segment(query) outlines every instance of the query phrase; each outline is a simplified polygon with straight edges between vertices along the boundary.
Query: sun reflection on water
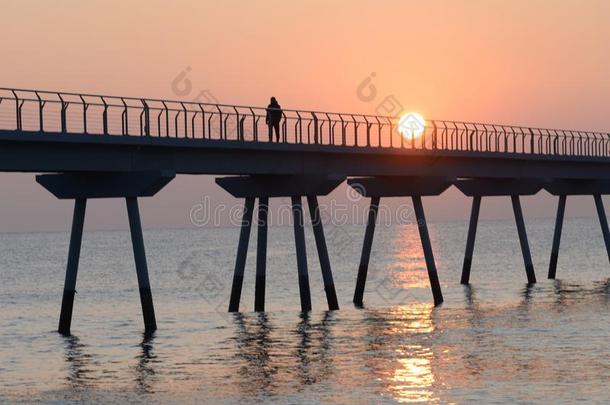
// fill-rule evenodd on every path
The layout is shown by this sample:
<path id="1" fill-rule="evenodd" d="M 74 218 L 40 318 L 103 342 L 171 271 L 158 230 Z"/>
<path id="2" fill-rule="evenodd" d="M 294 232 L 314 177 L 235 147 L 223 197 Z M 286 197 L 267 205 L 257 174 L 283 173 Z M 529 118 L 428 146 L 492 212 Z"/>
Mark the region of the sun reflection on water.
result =
<path id="1" fill-rule="evenodd" d="M 395 249 L 393 256 L 395 260 L 390 265 L 393 282 L 396 288 L 406 289 L 413 288 L 429 288 L 429 283 L 425 261 L 417 228 L 416 226 L 405 226 L 401 227 L 394 239 Z M 431 236 L 434 245 L 434 233 L 431 231 Z"/>
<path id="2" fill-rule="evenodd" d="M 402 305 L 389 310 L 387 311 L 392 318 L 392 333 L 398 334 L 399 333 L 424 333 L 426 334 L 434 331 L 434 326 L 431 315 L 433 309 L 433 305 L 429 303 L 412 303 L 414 304 Z"/>
<path id="3" fill-rule="evenodd" d="M 397 351 L 402 358 L 398 359 L 400 366 L 394 372 L 390 388 L 394 395 L 397 401 L 405 403 L 430 402 L 433 398 L 432 386 L 435 380 L 431 365 L 430 359 L 432 352 L 427 348 L 418 345 L 414 345 Z"/>
<path id="4" fill-rule="evenodd" d="M 431 362 L 433 355 L 432 349 L 418 344 L 404 344 L 395 350 L 397 362 L 392 364 L 395 366 L 390 376 L 388 389 L 397 401 L 403 403 L 435 402 L 433 387 L 435 380 Z M 434 325 L 431 317 L 433 305 L 420 303 L 411 305 L 398 307 L 392 314 L 396 316 L 392 333 L 410 335 L 419 333 L 428 334 L 434 332 Z"/>

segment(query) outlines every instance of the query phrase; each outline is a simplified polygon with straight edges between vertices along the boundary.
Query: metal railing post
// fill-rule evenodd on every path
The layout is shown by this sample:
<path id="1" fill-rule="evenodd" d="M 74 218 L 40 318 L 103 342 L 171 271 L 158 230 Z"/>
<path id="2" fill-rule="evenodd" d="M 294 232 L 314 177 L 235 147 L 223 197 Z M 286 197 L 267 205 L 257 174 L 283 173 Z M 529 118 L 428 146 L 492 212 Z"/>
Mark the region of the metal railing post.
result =
<path id="1" fill-rule="evenodd" d="M 44 116 L 43 109 L 46 102 L 42 100 L 38 92 L 36 91 L 35 93 L 39 103 L 39 128 L 40 132 L 44 132 Z"/>
<path id="2" fill-rule="evenodd" d="M 222 117 L 223 119 L 222 111 L 218 105 L 215 105 L 218 111 L 219 115 L 219 137 L 220 139 L 224 139 L 223 136 L 223 122 Z"/>
<path id="3" fill-rule="evenodd" d="M 243 135 L 243 134 L 240 127 L 241 127 L 239 117 L 239 113 L 236 107 L 234 105 L 233 107 L 234 112 L 235 110 L 236 117 L 237 135 L 237 139 L 242 141 L 244 140 Z"/>
<path id="4" fill-rule="evenodd" d="M 121 101 L 124 107 L 124 109 L 121 116 L 122 122 L 122 135 L 126 135 L 125 136 L 129 135 L 128 128 L 128 108 L 124 98 L 121 98 Z"/>
<path id="5" fill-rule="evenodd" d="M 205 111 L 202 105 L 202 104 L 199 103 L 198 105 L 202 114 L 202 139 L 205 139 L 206 132 L 205 129 L 206 125 L 205 118 Z"/>
<path id="6" fill-rule="evenodd" d="M 284 112 L 282 112 L 282 116 L 283 118 L 281 130 L 282 134 L 282 140 L 284 143 L 288 143 L 287 124 L 287 118 Z"/>
<path id="7" fill-rule="evenodd" d="M 19 131 L 23 130 L 22 129 L 22 125 L 21 108 L 23 104 L 23 100 L 21 102 L 15 90 L 11 90 L 13 94 L 15 99 L 16 119 L 16 129 Z"/>
<path id="8" fill-rule="evenodd" d="M 341 122 L 341 146 L 345 146 L 346 142 L 346 128 L 344 120 L 341 114 L 339 114 L 339 118 Z"/>
<path id="9" fill-rule="evenodd" d="M 297 110 L 296 113 L 297 117 L 297 121 L 295 124 L 295 143 L 297 139 L 297 132 L 298 134 L 298 143 L 303 143 L 302 134 L 302 118 L 299 112 Z M 297 130 L 298 127 L 298 132 Z"/>
<path id="10" fill-rule="evenodd" d="M 144 133 L 146 136 L 150 136 L 150 114 L 149 107 L 145 99 L 142 99 L 141 101 L 143 105 L 144 117 L 144 122 L 145 120 L 144 127 Z"/>
<path id="11" fill-rule="evenodd" d="M 351 115 L 354 125 L 354 146 L 358 147 L 358 130 L 359 122 L 356 120 L 354 115 Z"/>
<path id="12" fill-rule="evenodd" d="M 224 119 L 224 125 L 223 123 L 224 133 L 224 139 L 227 140 L 228 138 L 227 132 L 228 128 L 227 122 L 230 116 L 230 113 L 226 113 L 226 115 Z"/>
<path id="13" fill-rule="evenodd" d="M 175 137 L 176 139 L 179 138 L 178 123 L 179 116 L 180 114 L 180 110 L 177 109 L 176 111 L 176 115 L 174 117 L 174 123 Z"/>
<path id="14" fill-rule="evenodd" d="M 318 119 L 314 112 L 311 112 L 312 118 L 313 116 L 314 134 L 314 143 L 317 144 L 318 144 L 319 140 L 318 136 L 319 132 Z"/>
<path id="15" fill-rule="evenodd" d="M 79 95 L 79 99 L 80 98 L 83 105 L 83 133 L 86 134 L 88 133 L 87 128 L 87 112 L 89 105 L 84 99 L 85 98 L 81 95 Z"/>
<path id="16" fill-rule="evenodd" d="M 199 113 L 199 111 L 193 111 L 193 114 L 191 118 L 191 128 L 192 138 L 194 139 L 196 138 L 195 123 L 196 118 Z"/>
<path id="17" fill-rule="evenodd" d="M 61 127 L 61 132 L 66 134 L 67 130 L 67 124 L 66 119 L 67 119 L 66 115 L 67 107 L 66 103 L 63 98 L 61 94 L 62 93 L 57 93 L 58 96 L 61 102 L 61 111 L 60 115 Z"/>
<path id="18" fill-rule="evenodd" d="M 170 136 L 169 125 L 169 110 L 165 101 L 162 101 L 163 107 L 164 105 L 165 115 L 165 119 L 166 127 L 165 125 L 166 132 L 165 136 L 168 137 Z"/>
<path id="19" fill-rule="evenodd" d="M 329 141 L 329 145 L 333 145 L 334 143 L 334 123 L 332 119 L 330 117 L 328 113 L 325 113 L 326 116 L 328 121 Z"/>
<path id="20" fill-rule="evenodd" d="M 253 137 L 254 141 L 258 141 L 258 119 L 254 111 L 251 107 L 249 107 L 250 113 L 251 111 L 253 126 Z"/>
<path id="21" fill-rule="evenodd" d="M 386 118 L 387 122 L 388 120 L 389 130 L 389 136 L 390 140 L 389 147 L 392 148 L 393 148 L 393 130 L 394 130 L 393 126 L 393 122 L 391 118 L 387 117 Z"/>
<path id="22" fill-rule="evenodd" d="M 101 99 L 104 106 L 104 109 L 102 114 L 103 126 L 103 133 L 104 135 L 108 135 L 108 106 L 103 96 L 100 96 L 100 100 Z"/>
<path id="23" fill-rule="evenodd" d="M 185 139 L 189 138 L 188 137 L 188 113 L 186 108 L 183 102 L 180 103 L 183 109 L 184 115 L 184 123 Z"/>
<path id="24" fill-rule="evenodd" d="M 366 125 L 366 147 L 370 147 L 370 131 L 371 125 L 368 120 L 366 116 L 361 116 L 364 118 Z"/>
<path id="25" fill-rule="evenodd" d="M 375 116 L 378 126 L 378 136 L 379 138 L 378 143 L 378 147 L 382 148 L 382 128 L 383 124 L 381 124 L 381 123 L 378 116 Z"/>

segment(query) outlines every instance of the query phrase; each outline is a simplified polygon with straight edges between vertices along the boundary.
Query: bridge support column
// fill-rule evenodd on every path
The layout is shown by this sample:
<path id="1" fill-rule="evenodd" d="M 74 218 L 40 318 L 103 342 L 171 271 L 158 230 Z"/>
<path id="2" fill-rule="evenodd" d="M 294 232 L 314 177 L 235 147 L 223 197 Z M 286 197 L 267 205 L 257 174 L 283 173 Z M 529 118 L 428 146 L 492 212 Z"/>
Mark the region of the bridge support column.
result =
<path id="1" fill-rule="evenodd" d="M 254 205 L 254 197 L 249 197 L 245 199 L 244 208 L 242 216 L 242 221 L 235 266 L 229 306 L 229 312 L 238 312 L 240 301 L 245 267 L 247 256 Z"/>
<path id="2" fill-rule="evenodd" d="M 48 174 L 36 176 L 36 181 L 59 199 L 74 199 L 75 202 L 68 261 L 58 331 L 63 334 L 70 334 L 72 314 L 86 206 L 87 199 L 96 198 L 125 198 L 128 215 L 141 302 L 146 334 L 156 331 L 156 322 L 145 253 L 141 222 L 137 199 L 138 197 L 153 196 L 172 180 L 176 174 L 172 172 L 128 172 L 126 173 L 78 173 Z"/>
<path id="3" fill-rule="evenodd" d="M 59 323 L 58 332 L 65 335 L 70 335 L 70 331 L 75 291 L 83 231 L 86 207 L 86 199 L 75 199 L 68 258 L 62 302 Z"/>
<path id="4" fill-rule="evenodd" d="M 301 197 L 295 197 L 291 197 L 292 204 L 293 222 L 295 239 L 299 287 L 301 307 L 301 312 L 309 312 L 311 309 L 311 302 L 306 250 L 303 222 L 303 214 Z"/>
<path id="5" fill-rule="evenodd" d="M 260 197 L 258 204 L 258 222 L 256 272 L 255 287 L 255 302 L 254 306 L 256 312 L 263 312 L 265 307 L 265 295 L 266 273 L 267 238 L 268 223 L 268 197 Z"/>
<path id="6" fill-rule="evenodd" d="M 467 239 L 466 246 L 466 250 L 463 265 L 461 280 L 461 284 L 469 284 L 469 280 L 471 267 L 478 221 L 481 201 L 481 196 L 473 196 L 472 205 Z"/>
<path id="7" fill-rule="evenodd" d="M 363 298 L 368 270 L 369 261 L 372 247 L 378 209 L 380 201 L 380 197 L 374 195 L 371 199 L 368 214 L 368 219 L 366 228 L 361 256 L 354 295 L 353 302 L 356 306 L 361 307 L 363 306 Z"/>
<path id="8" fill-rule="evenodd" d="M 315 241 L 319 259 L 324 284 L 324 288 L 327 300 L 329 310 L 338 310 L 339 308 L 337 297 L 332 274 L 331 266 L 327 249 L 321 215 L 317 198 L 314 194 L 313 196 L 307 196 L 308 205 L 312 224 Z"/>
<path id="9" fill-rule="evenodd" d="M 505 178 L 498 179 L 486 178 L 457 179 L 454 184 L 462 193 L 469 197 L 473 197 L 473 206 L 471 214 L 469 232 L 467 242 L 466 253 L 461 281 L 463 285 L 469 281 L 471 260 L 474 246 L 475 230 L 476 224 L 480 207 L 480 201 L 481 197 L 494 196 L 510 196 L 514 213 L 520 244 L 524 261 L 528 283 L 535 283 L 536 279 L 531 257 L 523 215 L 520 202 L 520 196 L 525 195 L 534 195 L 542 188 L 543 184 L 542 180 L 532 179 L 527 179 Z"/>
<path id="10" fill-rule="evenodd" d="M 555 279 L 556 275 L 556 271 L 562 230 L 566 201 L 566 195 L 560 195 L 559 197 L 555 224 L 553 241 L 548 274 L 548 279 Z"/>
<path id="11" fill-rule="evenodd" d="M 608 226 L 607 219 L 604 207 L 602 198 L 600 194 L 595 194 L 594 199 L 603 236 L 605 245 L 607 252 L 609 260 L 610 260 L 610 231 Z"/>
<path id="12" fill-rule="evenodd" d="M 370 197 L 371 201 L 362 252 L 353 301 L 357 307 L 363 307 L 363 298 L 377 214 L 381 197 L 412 197 L 418 228 L 419 235 L 421 241 L 435 306 L 442 303 L 443 299 L 434 258 L 421 198 L 423 196 L 438 196 L 452 184 L 453 179 L 441 177 L 423 177 L 411 176 L 407 177 L 397 176 L 357 178 L 348 179 L 348 184 L 357 192 L 365 197 Z"/>
<path id="13" fill-rule="evenodd" d="M 435 306 L 439 305 L 443 302 L 443 298 L 437 272 L 430 240 L 421 197 L 419 196 L 413 196 L 412 199 L 416 216 L 417 223 L 425 259 L 426 265 Z"/>
<path id="14" fill-rule="evenodd" d="M 554 278 L 558 252 L 559 248 L 559 240 L 561 232 L 561 225 L 563 221 L 563 212 L 565 208 L 565 200 L 567 195 L 593 195 L 608 257 L 610 261 L 610 232 L 602 198 L 602 195 L 610 194 L 610 180 L 600 179 L 564 179 L 559 178 L 548 180 L 543 187 L 551 194 L 560 197 L 555 228 L 555 233 L 551 258 L 551 265 L 549 269 L 549 278 Z"/>
<path id="15" fill-rule="evenodd" d="M 140 217 L 138 203 L 136 197 L 127 197 L 126 200 L 132 243 L 137 275 L 141 303 L 146 333 L 154 332 L 157 328 L 147 265 L 143 236 Z"/>
<path id="16" fill-rule="evenodd" d="M 511 200 L 515 217 L 516 224 L 523 257 L 528 281 L 529 284 L 536 283 L 536 279 L 533 265 L 529 247 L 525 225 L 519 195 L 511 195 Z"/>
<path id="17" fill-rule="evenodd" d="M 302 197 L 307 196 L 315 240 L 321 267 L 329 310 L 338 309 L 338 305 L 317 197 L 329 193 L 344 181 L 344 177 L 276 175 L 250 175 L 244 176 L 216 178 L 216 183 L 236 198 L 246 198 L 245 211 L 252 210 L 254 199 L 258 197 L 258 228 L 255 294 L 255 311 L 265 311 L 265 294 L 268 204 L 270 197 L 290 197 L 293 220 L 301 308 L 304 313 L 312 309 L 305 241 Z M 241 292 L 249 231 L 245 223 L 246 213 L 243 214 L 242 224 L 231 297 L 229 311 L 239 311 L 239 296 Z M 251 214 L 247 219 L 251 221 Z"/>

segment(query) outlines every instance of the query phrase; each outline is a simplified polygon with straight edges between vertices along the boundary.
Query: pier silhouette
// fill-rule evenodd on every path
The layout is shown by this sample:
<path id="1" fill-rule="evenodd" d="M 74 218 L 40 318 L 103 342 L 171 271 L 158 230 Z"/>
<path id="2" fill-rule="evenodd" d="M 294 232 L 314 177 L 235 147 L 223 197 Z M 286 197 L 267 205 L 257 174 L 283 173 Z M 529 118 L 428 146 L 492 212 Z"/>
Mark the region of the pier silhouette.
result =
<path id="1" fill-rule="evenodd" d="M 559 198 L 548 278 L 555 279 L 566 199 L 570 195 L 593 195 L 605 243 L 610 260 L 610 232 L 601 196 L 610 193 L 610 133 L 536 128 L 482 123 L 428 120 L 417 136 L 404 136 L 397 131 L 399 117 L 316 111 L 282 109 L 278 137 L 271 143 L 266 119 L 269 108 L 259 107 L 2 88 L 0 92 L 0 171 L 40 173 L 35 180 L 59 199 L 74 199 L 75 205 L 58 332 L 70 334 L 84 219 L 88 198 L 125 198 L 127 208 L 145 328 L 148 333 L 157 329 L 137 199 L 154 196 L 178 174 L 217 175 L 216 183 L 234 197 L 245 200 L 229 308 L 232 313 L 239 309 L 253 211 L 258 200 L 255 311 L 265 311 L 265 298 L 268 198 L 291 197 L 301 308 L 304 313 L 312 309 L 304 232 L 303 196 L 308 204 L 329 310 L 339 309 L 317 197 L 326 195 L 345 181 L 358 193 L 371 200 L 353 302 L 362 307 L 380 198 L 394 197 L 412 198 L 435 306 L 444 302 L 421 197 L 439 195 L 452 186 L 473 199 L 461 283 L 469 283 L 481 197 L 502 196 L 511 198 L 528 284 L 536 283 L 520 196 L 537 194 L 542 188 Z"/>

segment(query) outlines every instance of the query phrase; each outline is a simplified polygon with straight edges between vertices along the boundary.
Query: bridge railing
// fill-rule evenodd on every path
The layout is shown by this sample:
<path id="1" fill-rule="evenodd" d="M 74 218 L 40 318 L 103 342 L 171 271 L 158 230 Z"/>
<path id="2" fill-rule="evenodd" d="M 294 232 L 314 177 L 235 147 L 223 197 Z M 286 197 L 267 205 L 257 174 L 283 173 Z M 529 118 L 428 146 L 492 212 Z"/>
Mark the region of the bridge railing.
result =
<path id="1" fill-rule="evenodd" d="M 132 136 L 234 141 L 239 142 L 269 142 L 269 131 L 266 122 L 266 109 L 259 107 L 97 95 L 0 88 L 0 130 L 49 133 L 86 134 L 105 136 Z M 392 148 L 553 155 L 582 156 L 610 156 L 610 134 L 604 133 L 465 122 L 429 120 L 420 128 L 401 135 L 399 117 L 283 109 L 280 127 L 280 143 L 328 145 L 347 147 Z"/>

